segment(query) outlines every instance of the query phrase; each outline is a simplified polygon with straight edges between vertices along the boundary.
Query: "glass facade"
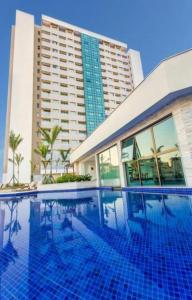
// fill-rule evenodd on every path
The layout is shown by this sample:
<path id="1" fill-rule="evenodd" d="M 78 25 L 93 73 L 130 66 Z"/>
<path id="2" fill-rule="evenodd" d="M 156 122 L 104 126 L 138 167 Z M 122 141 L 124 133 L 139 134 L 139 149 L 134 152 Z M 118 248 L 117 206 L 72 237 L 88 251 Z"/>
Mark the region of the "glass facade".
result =
<path id="1" fill-rule="evenodd" d="M 177 138 L 173 120 L 174 118 L 170 117 L 133 136 L 122 142 L 122 160 L 124 163 L 127 180 L 127 184 L 131 186 L 142 185 L 184 185 L 185 183 L 181 160 L 178 148 Z"/>
<path id="2" fill-rule="evenodd" d="M 86 118 L 87 134 L 90 135 L 95 129 L 105 118 L 104 97 L 103 92 L 103 88 L 101 68 L 100 59 L 99 44 L 99 40 L 93 37 L 89 36 L 85 34 L 81 34 L 82 56 L 83 66 L 84 88 L 85 106 Z"/>
<path id="3" fill-rule="evenodd" d="M 99 164 L 100 182 L 101 186 L 108 186 L 119 187 L 120 185 L 120 176 L 119 171 L 118 156 L 117 147 L 115 146 L 112 147 L 99 154 L 98 158 L 99 160 Z"/>

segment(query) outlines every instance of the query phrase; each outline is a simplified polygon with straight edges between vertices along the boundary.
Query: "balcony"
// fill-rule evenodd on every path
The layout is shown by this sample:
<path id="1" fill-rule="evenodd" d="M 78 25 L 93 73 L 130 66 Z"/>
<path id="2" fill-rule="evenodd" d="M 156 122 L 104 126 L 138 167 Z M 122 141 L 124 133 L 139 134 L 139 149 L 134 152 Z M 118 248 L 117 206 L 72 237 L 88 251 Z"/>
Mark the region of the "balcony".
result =
<path id="1" fill-rule="evenodd" d="M 46 128 L 52 128 L 52 126 L 51 122 L 50 122 L 43 120 L 41 122 L 41 127 Z"/>
<path id="2" fill-rule="evenodd" d="M 41 68 L 41 70 L 46 72 L 50 72 L 50 67 L 49 67 L 42 65 Z"/>
<path id="3" fill-rule="evenodd" d="M 51 116 L 51 112 L 49 112 L 42 110 L 41 113 L 41 117 L 44 118 L 50 118 Z"/>

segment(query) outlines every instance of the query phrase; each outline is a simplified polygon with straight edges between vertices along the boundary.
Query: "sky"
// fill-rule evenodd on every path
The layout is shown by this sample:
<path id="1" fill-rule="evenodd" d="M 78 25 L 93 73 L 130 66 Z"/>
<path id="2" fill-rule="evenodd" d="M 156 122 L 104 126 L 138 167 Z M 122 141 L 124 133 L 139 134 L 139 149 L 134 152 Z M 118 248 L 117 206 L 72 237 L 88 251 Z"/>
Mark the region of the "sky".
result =
<path id="1" fill-rule="evenodd" d="M 192 9 L 192 0 L 1 0 L 0 3 L 0 176 L 2 171 L 2 160 L 6 109 L 9 63 L 10 39 L 11 26 L 15 23 L 15 13 L 17 9 L 33 14 L 37 24 L 40 24 L 41 14 L 47 15 L 107 36 L 123 42 L 127 43 L 129 48 L 135 49 L 140 51 L 145 76 L 163 59 L 178 52 L 183 51 L 192 47 L 192 19 L 191 15 Z"/>

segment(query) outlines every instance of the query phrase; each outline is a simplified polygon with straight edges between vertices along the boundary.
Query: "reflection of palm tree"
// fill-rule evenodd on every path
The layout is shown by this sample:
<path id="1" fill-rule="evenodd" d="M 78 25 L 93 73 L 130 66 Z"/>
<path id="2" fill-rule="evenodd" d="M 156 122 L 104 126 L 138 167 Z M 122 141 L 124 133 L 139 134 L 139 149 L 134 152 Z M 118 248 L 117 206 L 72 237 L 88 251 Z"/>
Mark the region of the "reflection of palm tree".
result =
<path id="1" fill-rule="evenodd" d="M 172 212 L 170 208 L 166 205 L 164 197 L 162 195 L 162 205 L 163 203 L 162 209 L 162 213 L 161 211 L 162 216 L 168 217 L 167 216 L 171 217 L 175 217 L 175 216 Z"/>
<path id="2" fill-rule="evenodd" d="M 16 208 L 16 218 L 13 224 L 13 225 L 12 229 L 14 234 L 15 232 L 17 236 L 17 233 L 21 230 L 21 226 L 18 220 L 18 205 Z"/>
<path id="3" fill-rule="evenodd" d="M 156 154 L 157 153 L 161 152 L 161 149 L 165 146 L 163 145 L 159 146 L 156 150 Z M 155 149 L 151 147 L 150 149 L 153 155 L 155 154 Z"/>
<path id="4" fill-rule="evenodd" d="M 13 234 L 16 233 L 16 235 L 21 228 L 21 227 L 18 221 L 18 212 L 16 212 L 16 216 L 15 221 L 13 218 L 14 212 L 18 205 L 19 200 L 15 201 L 16 200 L 10 201 L 6 202 L 7 206 L 8 205 L 10 212 L 10 219 L 8 224 L 4 227 L 4 231 L 9 231 L 8 238 L 8 240 L 6 244 L 0 252 L 0 272 L 5 272 L 8 267 L 10 262 L 15 262 L 15 259 L 18 258 L 18 254 L 16 249 L 15 249 L 11 240 Z"/>
<path id="5" fill-rule="evenodd" d="M 62 230 L 64 230 L 68 228 L 72 230 L 70 231 L 73 231 L 72 222 L 72 221 L 68 219 L 67 215 L 65 215 L 64 219 L 61 225 Z"/>
<path id="6" fill-rule="evenodd" d="M 18 213 L 17 209 L 18 203 L 19 200 L 11 200 L 13 201 L 6 202 L 7 206 L 9 207 L 10 213 L 10 220 L 8 224 L 6 225 L 5 226 L 4 231 L 10 230 L 9 231 L 9 239 L 11 239 L 11 238 L 13 234 L 13 233 L 18 232 L 21 228 L 20 223 L 18 221 Z M 13 220 L 13 215 L 16 208 L 16 218 L 17 219 Z"/>
<path id="7" fill-rule="evenodd" d="M 55 201 L 51 200 L 46 200 L 44 201 L 43 201 L 45 205 L 44 212 L 42 218 L 42 222 L 44 219 L 44 224 L 42 226 L 43 231 L 46 232 L 51 231 L 52 235 L 52 240 L 53 238 L 53 207 L 55 203 Z M 51 222 L 48 225 L 47 221 Z"/>
<path id="8" fill-rule="evenodd" d="M 103 205 L 105 205 L 104 212 L 106 217 L 108 218 L 109 216 L 109 210 L 106 204 Z"/>

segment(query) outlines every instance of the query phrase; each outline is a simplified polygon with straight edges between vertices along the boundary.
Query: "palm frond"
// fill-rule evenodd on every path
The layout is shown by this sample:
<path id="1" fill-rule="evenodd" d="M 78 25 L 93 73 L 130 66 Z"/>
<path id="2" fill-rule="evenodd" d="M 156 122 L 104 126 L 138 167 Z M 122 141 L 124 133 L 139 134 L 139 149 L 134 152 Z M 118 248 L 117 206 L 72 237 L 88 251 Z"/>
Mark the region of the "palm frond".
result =
<path id="1" fill-rule="evenodd" d="M 70 149 L 67 150 L 61 149 L 59 151 L 62 161 L 63 162 L 65 162 L 67 159 L 69 152 L 70 154 Z"/>
<path id="2" fill-rule="evenodd" d="M 36 149 L 34 149 L 34 151 L 35 153 L 39 155 L 40 155 L 40 157 L 44 160 L 46 160 L 47 156 L 49 152 L 49 146 L 43 143 L 41 143 L 41 145 L 40 143 Z"/>
<path id="3" fill-rule="evenodd" d="M 45 140 L 48 144 L 51 144 L 51 137 L 48 129 L 43 128 L 39 127 L 39 130 Z"/>
<path id="4" fill-rule="evenodd" d="M 16 135 L 13 131 L 10 132 L 9 141 L 9 145 L 13 152 L 15 152 L 19 145 L 23 140 L 23 138 L 19 135 L 21 134 Z"/>
<path id="5" fill-rule="evenodd" d="M 61 127 L 56 125 L 57 126 L 55 126 L 52 128 L 50 136 L 51 140 L 51 144 L 52 146 L 55 142 L 58 136 L 62 129 Z"/>
<path id="6" fill-rule="evenodd" d="M 24 159 L 24 157 L 20 154 L 22 153 L 16 153 L 15 158 L 16 165 L 19 166 Z"/>

